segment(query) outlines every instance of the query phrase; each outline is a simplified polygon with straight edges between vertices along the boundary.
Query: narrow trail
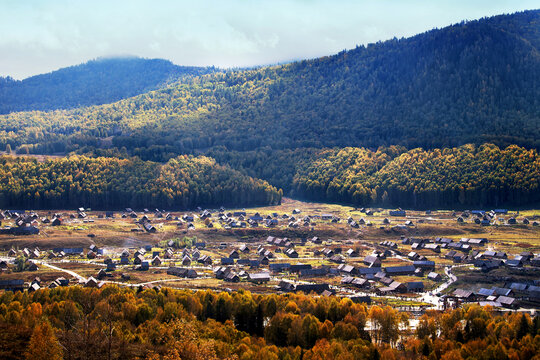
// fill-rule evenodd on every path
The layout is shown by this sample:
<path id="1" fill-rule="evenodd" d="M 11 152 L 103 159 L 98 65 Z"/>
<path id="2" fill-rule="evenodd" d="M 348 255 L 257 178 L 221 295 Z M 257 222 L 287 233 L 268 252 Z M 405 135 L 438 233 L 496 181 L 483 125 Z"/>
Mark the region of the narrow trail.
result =
<path id="1" fill-rule="evenodd" d="M 67 273 L 81 281 L 85 281 L 88 280 L 84 277 L 73 271 L 64 269 L 50 264 L 46 262 L 39 260 L 30 260 L 33 262 L 50 268 L 55 270 Z"/>

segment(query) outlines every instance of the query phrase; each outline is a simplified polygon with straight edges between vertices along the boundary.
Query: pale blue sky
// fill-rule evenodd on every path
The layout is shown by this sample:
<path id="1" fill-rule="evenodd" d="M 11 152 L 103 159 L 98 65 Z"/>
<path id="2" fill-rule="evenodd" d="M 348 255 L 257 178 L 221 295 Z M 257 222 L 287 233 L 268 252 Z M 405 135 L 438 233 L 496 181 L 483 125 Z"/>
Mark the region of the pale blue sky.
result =
<path id="1" fill-rule="evenodd" d="M 9 75 L 17 79 L 84 62 L 92 58 L 117 55 L 134 55 L 143 57 L 168 59 L 179 65 L 191 65 L 229 67 L 255 66 L 328 55 L 363 44 L 396 37 L 406 37 L 437 27 L 442 27 L 456 22 L 539 7 L 539 1 L 473 0 L 427 0 L 423 1 L 391 0 L 360 1 L 338 0 L 251 0 L 212 1 L 206 0 L 181 1 L 176 0 L 0 0 L 0 76 Z"/>

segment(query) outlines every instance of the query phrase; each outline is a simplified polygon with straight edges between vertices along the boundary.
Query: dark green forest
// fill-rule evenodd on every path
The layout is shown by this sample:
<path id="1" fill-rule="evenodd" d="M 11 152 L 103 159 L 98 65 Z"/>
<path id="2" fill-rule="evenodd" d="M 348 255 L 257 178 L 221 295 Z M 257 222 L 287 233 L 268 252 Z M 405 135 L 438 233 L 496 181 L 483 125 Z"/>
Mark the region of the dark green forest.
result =
<path id="1" fill-rule="evenodd" d="M 413 208 L 495 206 L 505 204 L 522 205 L 540 202 L 540 156 L 536 150 L 529 150 L 513 145 L 503 149 L 491 144 L 486 144 L 481 146 L 467 145 L 457 148 L 436 149 L 428 151 L 416 149 L 405 152 L 398 147 L 382 148 L 375 152 L 360 148 L 348 148 L 323 151 L 309 166 L 300 168 L 293 180 L 293 193 L 299 197 L 324 201 L 352 203 L 358 205 L 404 206 Z"/>
<path id="2" fill-rule="evenodd" d="M 430 148 L 459 146 L 463 144 L 491 142 L 501 146 L 513 144 L 536 148 L 540 147 L 540 29 L 540 10 L 507 15 L 458 24 L 405 39 L 395 39 L 342 52 L 333 56 L 253 70 L 231 71 L 187 79 L 163 89 L 108 105 L 66 111 L 18 113 L 3 116 L 0 120 L 0 145 L 15 148 L 25 144 L 39 152 L 72 151 L 85 146 L 99 146 L 99 139 L 114 135 L 113 146 L 120 148 L 125 146 L 132 154 L 155 160 L 209 147 L 224 146 L 229 150 L 247 151 L 266 146 L 276 149 L 314 147 L 355 146 L 372 147 L 395 145 Z"/>
<path id="3" fill-rule="evenodd" d="M 281 192 L 264 181 L 248 177 L 235 170 L 216 164 L 214 160 L 206 157 L 183 156 L 174 158 L 163 164 L 132 158 L 132 159 L 72 157 L 39 162 L 35 159 L 0 156 L 0 208 L 73 208 L 82 206 L 98 209 L 118 209 L 130 206 L 136 208 L 149 207 L 184 209 L 207 205 L 255 205 L 278 204 L 281 200 Z"/>
<path id="4" fill-rule="evenodd" d="M 158 59 L 145 59 L 133 57 L 119 57 L 93 60 L 83 64 L 57 70 L 47 74 L 33 76 L 20 81 L 9 78 L 0 78 L 0 114 L 4 114 L 18 111 L 68 109 L 83 106 L 98 105 L 117 101 L 163 87 L 168 83 L 189 76 L 197 76 L 215 71 L 215 68 L 209 68 L 178 66 L 166 60 Z"/>
<path id="5" fill-rule="evenodd" d="M 170 160 L 164 164 L 132 158 L 74 156 L 62 159 L 39 162 L 34 159 L 3 156 L 0 160 L 0 207 L 19 207 L 40 208 L 89 206 L 93 208 L 112 208 L 120 206 L 174 208 L 193 208 L 200 205 L 259 205 L 279 203 L 283 192 L 298 198 L 320 201 L 346 203 L 361 206 L 402 206 L 415 208 L 526 205 L 540 202 L 540 157 L 536 149 L 530 150 L 514 145 L 502 149 L 491 143 L 479 146 L 467 145 L 456 148 L 425 150 L 419 148 L 408 151 L 402 147 L 394 146 L 373 151 L 363 148 L 348 148 L 273 151 L 244 154 L 232 152 L 214 152 L 220 162 L 233 164 L 236 170 L 218 164 L 214 159 L 202 156 L 196 157 L 184 155 Z"/>
<path id="6" fill-rule="evenodd" d="M 363 46 L 331 56 L 283 65 L 188 76 L 163 88 L 109 104 L 67 110 L 20 112 L 0 116 L 0 149 L 21 154 L 84 154 L 88 156 L 132 158 L 164 163 L 183 154 L 207 156 L 248 176 L 263 179 L 290 195 L 309 199 L 364 204 L 421 207 L 435 206 L 522 205 L 539 201 L 537 151 L 540 147 L 540 9 L 460 23 L 404 39 L 393 39 Z M 498 166 L 501 159 L 509 162 L 503 169 Z"/>

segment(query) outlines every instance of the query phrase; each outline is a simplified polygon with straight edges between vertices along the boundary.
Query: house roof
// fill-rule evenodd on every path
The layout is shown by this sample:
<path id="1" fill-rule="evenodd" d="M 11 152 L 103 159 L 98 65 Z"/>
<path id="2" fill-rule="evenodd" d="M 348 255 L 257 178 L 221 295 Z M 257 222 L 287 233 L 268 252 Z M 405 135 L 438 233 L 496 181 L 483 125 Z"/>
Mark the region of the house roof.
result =
<path id="1" fill-rule="evenodd" d="M 300 270 L 300 275 L 303 276 L 322 276 L 328 274 L 329 270 L 327 267 L 322 267 L 320 268 L 304 269 Z"/>
<path id="2" fill-rule="evenodd" d="M 512 297 L 504 296 L 499 296 L 496 301 L 503 305 L 512 305 L 516 303 L 516 299 Z"/>
<path id="3" fill-rule="evenodd" d="M 224 264 L 234 264 L 234 259 L 229 257 L 225 258 L 221 258 L 221 263 Z"/>
<path id="4" fill-rule="evenodd" d="M 358 274 L 362 275 L 375 274 L 382 270 L 381 269 L 380 267 L 376 267 L 368 268 L 358 267 L 357 270 Z"/>
<path id="5" fill-rule="evenodd" d="M 511 289 L 505 288 L 494 287 L 491 289 L 493 289 L 496 295 L 508 296 L 512 291 Z"/>
<path id="6" fill-rule="evenodd" d="M 340 270 L 344 272 L 350 273 L 354 271 L 354 266 L 350 265 L 346 265 L 342 266 Z"/>
<path id="7" fill-rule="evenodd" d="M 523 291 L 527 289 L 528 285 L 523 283 L 513 283 L 510 285 L 510 289 L 518 291 Z"/>
<path id="8" fill-rule="evenodd" d="M 472 296 L 473 294 L 473 292 L 468 290 L 461 289 L 457 289 L 453 291 L 453 296 L 460 298 L 468 298 Z"/>
<path id="9" fill-rule="evenodd" d="M 287 281 L 282 281 L 284 280 L 280 281 L 279 286 L 278 284 L 279 288 L 280 288 L 285 291 L 294 291 L 295 287 L 296 286 L 292 283 Z"/>
<path id="10" fill-rule="evenodd" d="M 297 284 L 295 288 L 296 291 L 302 291 L 307 294 L 307 293 L 314 292 L 321 293 L 325 291 L 326 290 L 330 291 L 330 288 L 328 284 L 322 284 L 318 283 L 320 284 Z"/>
<path id="11" fill-rule="evenodd" d="M 429 266 L 433 267 L 435 266 L 435 262 L 433 261 L 424 260 L 420 260 L 418 261 L 414 261 L 413 264 L 416 267 Z"/>
<path id="12" fill-rule="evenodd" d="M 377 256 L 369 255 L 363 259 L 363 262 L 368 263 L 376 263 L 376 262 L 380 263 L 380 259 Z"/>
<path id="13" fill-rule="evenodd" d="M 386 266 L 385 271 L 387 274 L 402 273 L 414 273 L 415 269 L 416 269 L 415 266 L 411 265 L 408 265 L 404 266 L 399 266 L 387 267 Z"/>
<path id="14" fill-rule="evenodd" d="M 495 291 L 492 289 L 481 288 L 477 293 L 479 295 L 487 297 L 493 295 Z"/>
<path id="15" fill-rule="evenodd" d="M 512 259 L 514 260 L 507 260 L 506 263 L 507 266 L 516 267 L 521 267 L 523 264 L 522 260 L 516 259 Z"/>
<path id="16" fill-rule="evenodd" d="M 265 272 L 260 272 L 262 273 L 255 273 L 249 274 L 249 278 L 253 280 L 265 280 L 265 279 L 269 280 L 270 278 L 270 274 Z"/>
<path id="17" fill-rule="evenodd" d="M 424 289 L 424 283 L 420 281 L 421 282 L 409 282 L 405 285 L 407 285 L 407 289 L 410 290 Z"/>

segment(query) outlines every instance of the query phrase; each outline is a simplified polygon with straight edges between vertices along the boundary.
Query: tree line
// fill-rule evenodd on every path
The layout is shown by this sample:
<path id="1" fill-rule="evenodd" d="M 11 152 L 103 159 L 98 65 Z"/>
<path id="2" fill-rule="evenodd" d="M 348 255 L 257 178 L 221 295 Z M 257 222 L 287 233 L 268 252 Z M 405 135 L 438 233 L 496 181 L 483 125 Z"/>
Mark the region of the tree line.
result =
<path id="1" fill-rule="evenodd" d="M 415 330 L 411 328 L 408 314 L 399 312 L 388 306 L 371 306 L 355 303 L 348 298 L 310 296 L 302 294 L 258 295 L 242 290 L 233 293 L 205 291 L 176 290 L 168 288 L 156 289 L 130 289 L 110 285 L 100 289 L 74 287 L 38 290 L 34 292 L 5 292 L 0 295 L 0 355 L 3 359 L 142 359 L 154 360 L 185 359 L 308 359 L 433 359 L 450 360 L 473 359 L 534 359 L 540 351 L 540 320 L 538 316 L 531 318 L 527 313 L 505 313 L 499 316 L 489 307 L 470 306 L 460 309 L 444 311 L 429 311 L 422 316 Z"/>
<path id="2" fill-rule="evenodd" d="M 0 208 L 71 208 L 83 206 L 98 209 L 117 209 L 126 207 L 147 208 L 183 209 L 205 206 L 238 205 L 238 206 L 276 204 L 281 201 L 282 192 L 262 180 L 254 179 L 226 166 L 218 165 L 212 158 L 183 155 L 172 159 L 163 164 L 132 158 L 125 159 L 100 157 L 92 158 L 81 156 L 47 160 L 42 162 L 26 157 L 18 157 L 4 156 L 0 157 Z"/>
<path id="3" fill-rule="evenodd" d="M 420 148 L 408 150 L 401 146 L 381 147 L 376 150 L 356 148 L 273 150 L 268 148 L 245 152 L 215 148 L 204 153 L 213 157 L 187 155 L 171 158 L 165 165 L 129 156 L 127 152 L 109 150 L 95 151 L 89 156 L 75 156 L 59 160 L 49 160 L 42 163 L 28 158 L 15 158 L 7 156 L 0 158 L 0 207 L 45 208 L 56 205 L 69 206 L 112 207 L 116 206 L 186 208 L 202 205 L 255 205 L 280 203 L 282 194 L 309 200 L 344 203 L 360 206 L 398 206 L 416 208 L 456 208 L 482 206 L 520 206 L 540 202 L 540 157 L 537 150 L 519 147 L 514 145 L 504 148 L 491 144 L 477 146 L 470 144 L 461 147 L 426 150 Z"/>

